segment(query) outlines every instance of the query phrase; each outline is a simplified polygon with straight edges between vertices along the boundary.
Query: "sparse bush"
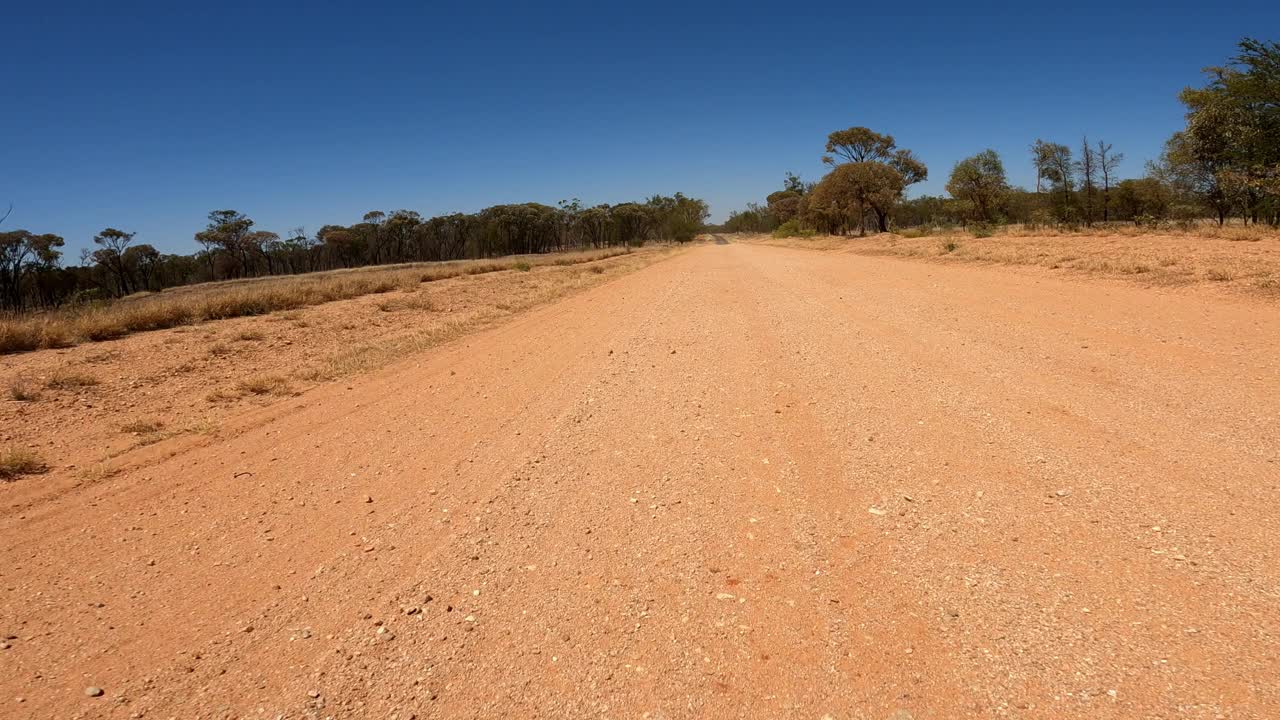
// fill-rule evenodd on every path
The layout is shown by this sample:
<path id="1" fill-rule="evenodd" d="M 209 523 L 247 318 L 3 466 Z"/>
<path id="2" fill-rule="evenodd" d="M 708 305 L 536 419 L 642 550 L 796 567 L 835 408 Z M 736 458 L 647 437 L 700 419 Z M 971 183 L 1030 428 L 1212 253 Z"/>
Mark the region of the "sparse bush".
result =
<path id="1" fill-rule="evenodd" d="M 523 272 L 527 272 L 532 269 L 530 264 L 526 262 L 521 261 L 514 264 L 513 269 Z"/>
<path id="2" fill-rule="evenodd" d="M 38 400 L 41 396 L 39 388 L 24 380 L 17 380 L 12 383 L 9 388 L 9 395 L 13 400 L 23 402 L 32 402 Z"/>
<path id="3" fill-rule="evenodd" d="M 254 329 L 247 329 L 241 331 L 235 336 L 236 340 L 243 341 L 260 341 L 265 339 L 265 335 L 261 331 Z"/>
<path id="4" fill-rule="evenodd" d="M 134 434 L 146 434 L 158 432 L 164 427 L 164 422 L 153 419 L 140 419 L 125 424 L 121 426 L 122 432 Z"/>
<path id="5" fill-rule="evenodd" d="M 1228 270 L 1220 268 L 1211 268 L 1206 272 L 1206 276 L 1210 281 L 1221 282 L 1230 281 L 1234 279 L 1234 274 Z"/>
<path id="6" fill-rule="evenodd" d="M 236 389 L 244 394 L 263 395 L 286 395 L 291 394 L 292 390 L 286 378 L 275 375 L 270 376 L 264 376 L 242 380 L 236 384 Z"/>
<path id="7" fill-rule="evenodd" d="M 994 233 L 994 227 L 988 223 L 974 223 L 969 226 L 970 233 L 976 238 L 986 238 L 991 237 Z"/>
<path id="8" fill-rule="evenodd" d="M 948 254 L 952 253 L 957 250 L 961 246 L 953 240 L 946 240 L 942 245 L 942 250 L 944 254 Z"/>
<path id="9" fill-rule="evenodd" d="M 0 452 L 0 480 L 11 481 L 21 476 L 45 472 L 48 468 L 36 453 L 25 449 L 17 448 L 11 448 Z"/>
<path id="10" fill-rule="evenodd" d="M 75 389 L 99 385 L 100 381 L 94 376 L 84 373 L 64 369 L 56 372 L 46 380 L 45 385 L 51 389 Z"/>
<path id="11" fill-rule="evenodd" d="M 929 236 L 932 232 L 930 226 L 919 226 L 917 227 L 905 228 L 900 230 L 895 233 L 901 237 L 911 239 Z"/>
<path id="12" fill-rule="evenodd" d="M 43 345 L 39 326 L 33 322 L 25 322 L 17 319 L 13 320 L 0 320 L 0 353 L 10 353 L 23 352 L 38 349 Z"/>
<path id="13" fill-rule="evenodd" d="M 796 220 L 790 220 L 775 228 L 772 232 L 773 237 L 777 238 L 800 237 L 812 237 L 816 235 L 816 231 L 802 227 Z"/>

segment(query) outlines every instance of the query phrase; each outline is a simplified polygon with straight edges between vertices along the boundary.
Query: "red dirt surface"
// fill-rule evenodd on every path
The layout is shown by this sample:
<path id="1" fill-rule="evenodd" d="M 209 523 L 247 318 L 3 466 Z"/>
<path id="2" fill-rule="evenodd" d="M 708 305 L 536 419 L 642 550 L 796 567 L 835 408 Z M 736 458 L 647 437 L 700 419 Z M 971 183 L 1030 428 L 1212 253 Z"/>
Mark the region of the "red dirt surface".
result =
<path id="1" fill-rule="evenodd" d="M 1280 312 L 1263 301 L 1018 272 L 733 244 L 703 246 L 378 371 L 254 409 L 227 421 L 215 442 L 155 449 L 154 460 L 1 514 L 3 591 L 0 714 L 6 717 L 417 717 L 1136 718 L 1264 718 L 1280 716 L 1280 560 L 1275 553 L 1280 487 Z"/>

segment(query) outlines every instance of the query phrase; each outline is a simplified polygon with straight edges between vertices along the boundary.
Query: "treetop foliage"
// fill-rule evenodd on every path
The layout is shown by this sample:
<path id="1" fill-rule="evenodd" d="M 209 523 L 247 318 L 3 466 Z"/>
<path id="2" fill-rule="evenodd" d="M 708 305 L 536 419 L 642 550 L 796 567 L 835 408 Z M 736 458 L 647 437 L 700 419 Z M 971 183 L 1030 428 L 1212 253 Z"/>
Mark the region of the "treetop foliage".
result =
<path id="1" fill-rule="evenodd" d="M 652 240 L 690 241 L 701 231 L 709 213 L 706 202 L 677 193 L 673 196 L 654 195 L 645 201 L 585 207 L 576 199 L 553 207 L 537 203 L 498 205 L 473 213 L 454 213 L 425 219 L 414 210 L 372 210 L 351 226 L 325 225 L 312 235 L 297 227 L 284 236 L 256 228 L 253 219 L 231 208 L 210 211 L 204 228 L 193 235 L 200 249 L 195 255 L 164 255 L 148 244 L 132 244 L 136 234 L 108 226 L 92 239 L 98 249 L 84 254 L 81 266 L 61 267 L 62 238 L 54 235 L 35 235 L 24 230 L 0 233 L 0 308 L 49 307 L 65 302 L 123 295 L 200 281 L 320 270 L 386 263 L 447 260 L 550 252 L 582 247 L 637 246 Z"/>
<path id="2" fill-rule="evenodd" d="M 1118 174 L 1124 154 L 1105 141 L 1083 137 L 1078 145 L 1038 138 L 1028 147 L 1036 180 L 1034 191 L 1009 187 L 1003 160 L 991 149 L 956 162 L 945 186 L 949 197 L 904 198 L 905 188 L 927 179 L 927 168 L 912 152 L 898 147 L 894 136 L 857 125 L 828 134 L 823 161 L 833 169 L 812 189 L 788 172 L 782 189 L 769 194 L 764 205 L 750 202 L 745 210 L 731 214 L 724 229 L 767 233 L 785 223 L 794 228 L 839 233 L 864 229 L 871 218 L 882 232 L 892 225 L 949 224 L 1011 222 L 1076 226 L 1117 220 L 1152 225 L 1170 222 L 1186 224 L 1208 216 L 1223 224 L 1233 214 L 1246 222 L 1280 224 L 1280 43 L 1245 38 L 1227 66 L 1206 68 L 1206 85 L 1181 91 L 1180 99 L 1186 107 L 1186 128 L 1171 136 L 1160 159 L 1148 165 L 1145 177 L 1125 179 Z"/>

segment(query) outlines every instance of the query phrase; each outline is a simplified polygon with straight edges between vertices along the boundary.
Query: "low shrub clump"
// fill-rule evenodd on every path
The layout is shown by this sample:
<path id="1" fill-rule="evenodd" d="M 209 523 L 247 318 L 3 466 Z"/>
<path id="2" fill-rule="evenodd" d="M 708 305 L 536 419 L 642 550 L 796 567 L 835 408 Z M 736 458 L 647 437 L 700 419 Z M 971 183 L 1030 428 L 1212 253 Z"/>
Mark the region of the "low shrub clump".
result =
<path id="1" fill-rule="evenodd" d="M 0 452 L 0 480 L 10 481 L 24 475 L 37 474 L 46 471 L 47 467 L 37 454 L 29 450 L 18 448 L 11 448 Z"/>
<path id="2" fill-rule="evenodd" d="M 95 377 L 91 375 L 70 370 L 60 370 L 51 375 L 46 381 L 46 387 L 53 389 L 74 389 L 99 385 L 100 381 Z"/>
<path id="3" fill-rule="evenodd" d="M 781 225 L 772 232 L 773 237 L 777 238 L 800 237 L 813 237 L 817 234 L 815 230 L 802 227 L 799 223 L 794 220 L 790 220 Z"/>

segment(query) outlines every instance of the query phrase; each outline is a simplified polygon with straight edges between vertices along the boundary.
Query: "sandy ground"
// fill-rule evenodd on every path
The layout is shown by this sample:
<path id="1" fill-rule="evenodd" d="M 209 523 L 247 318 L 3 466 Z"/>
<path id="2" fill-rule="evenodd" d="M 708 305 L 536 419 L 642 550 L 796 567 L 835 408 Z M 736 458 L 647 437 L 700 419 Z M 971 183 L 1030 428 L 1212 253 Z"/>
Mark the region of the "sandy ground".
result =
<path id="1" fill-rule="evenodd" d="M 13 447 L 35 451 L 52 470 L 36 480 L 0 489 L 0 503 L 15 509 L 155 458 L 150 446 L 175 437 L 161 449 L 170 453 L 198 443 L 220 442 L 225 421 L 254 408 L 304 393 L 320 384 L 341 380 L 484 327 L 507 321 L 516 313 L 602 283 L 667 256 L 670 248 L 657 247 L 595 262 L 451 278 L 384 293 L 254 317 L 244 317 L 133 335 L 125 338 L 64 349 L 0 355 L 0 450 Z M 34 394 L 29 400 L 13 400 L 15 386 Z M 199 292 L 202 285 L 176 291 Z"/>
<path id="2" fill-rule="evenodd" d="M 1280 234 L 1273 229 L 1231 227 L 1221 231 L 1211 227 L 1201 232 L 1165 234 L 1121 228 L 1099 233 L 1028 234 L 1003 232 L 981 238 L 959 232 L 912 237 L 883 233 L 865 236 L 828 236 L 779 238 L 758 234 L 733 236 L 737 241 L 842 253 L 922 259 L 941 264 L 978 264 L 1051 271 L 1051 275 L 1067 277 L 1108 277 L 1143 286 L 1176 287 L 1199 285 L 1212 292 L 1280 300 Z"/>
<path id="3" fill-rule="evenodd" d="M 702 246 L 390 366 L 228 417 L 213 441 L 186 444 L 174 437 L 137 451 L 129 469 L 3 510 L 0 712 L 4 717 L 569 718 L 1266 718 L 1280 716 L 1280 561 L 1275 553 L 1280 487 L 1280 311 L 1257 299 L 991 269 L 734 244 Z"/>

